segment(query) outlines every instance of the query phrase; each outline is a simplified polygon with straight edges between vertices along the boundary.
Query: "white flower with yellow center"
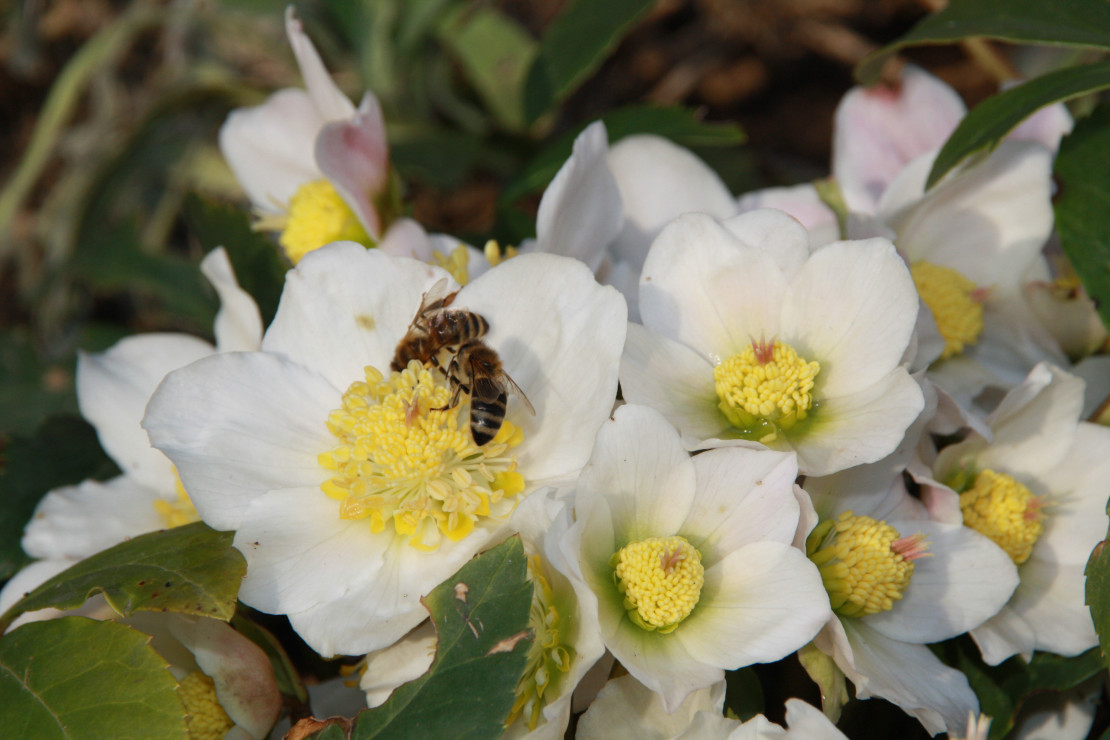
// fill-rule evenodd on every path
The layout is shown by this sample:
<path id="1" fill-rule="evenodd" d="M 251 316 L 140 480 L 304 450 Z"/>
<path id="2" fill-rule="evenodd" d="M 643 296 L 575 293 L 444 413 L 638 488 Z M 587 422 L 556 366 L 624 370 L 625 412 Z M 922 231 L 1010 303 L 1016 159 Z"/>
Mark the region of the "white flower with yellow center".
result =
<path id="1" fill-rule="evenodd" d="M 963 673 L 942 664 L 926 645 L 955 637 L 979 625 L 997 613 L 1017 584 L 1017 573 L 1006 554 L 985 537 L 964 526 L 930 520 L 923 505 L 905 492 L 897 466 L 884 461 L 805 482 L 820 521 L 804 539 L 810 559 L 818 565 L 835 614 L 813 642 L 854 684 L 857 698 L 882 697 L 919 719 L 929 733 L 963 731 L 969 711 L 978 712 L 978 702 Z"/>
<path id="2" fill-rule="evenodd" d="M 40 559 L 17 573 L 0 594 L 0 608 L 6 609 L 26 592 L 80 560 L 137 535 L 198 520 L 197 515 L 168 458 L 152 447 L 140 423 L 146 406 L 156 387 L 169 372 L 216 353 L 259 348 L 262 339 L 262 321 L 253 299 L 238 286 L 225 250 L 217 248 L 204 259 L 200 268 L 219 294 L 221 305 L 214 324 L 216 347 L 198 338 L 182 334 L 157 333 L 137 335 L 123 339 L 104 352 L 79 355 L 76 382 L 79 408 L 84 418 L 95 428 L 101 445 L 123 473 L 105 482 L 90 480 L 52 490 L 43 497 L 25 531 L 21 546 L 30 556 Z"/>
<path id="3" fill-rule="evenodd" d="M 539 254 L 511 259 L 462 288 L 451 307 L 476 313 L 488 320 L 489 332 L 482 338 L 530 401 L 536 414 L 510 393 L 504 422 L 494 439 L 480 446 L 472 438 L 468 393 L 451 409 L 452 385 L 444 373 L 413 360 L 402 372 L 389 371 L 395 350 L 407 333 L 424 294 L 447 276 L 441 269 L 344 242 L 311 253 L 289 274 L 280 307 L 259 351 L 206 359 L 168 377 L 150 403 L 144 422 L 154 444 L 173 460 L 203 519 L 216 529 L 236 529 L 235 545 L 247 557 L 248 569 L 239 598 L 267 613 L 287 614 L 302 638 L 323 655 L 364 653 L 390 645 L 428 615 L 418 600 L 507 528 L 507 517 L 520 499 L 545 482 L 574 476 L 588 458 L 594 433 L 609 412 L 616 389 L 616 367 L 626 327 L 624 302 L 616 291 L 598 286 L 584 265 L 565 258 Z"/>
<path id="4" fill-rule="evenodd" d="M 1029 658 L 1033 652 L 1043 650 L 1071 657 L 1099 644 L 1084 596 L 1084 570 L 1093 547 L 1106 537 L 1106 482 L 1110 473 L 1110 429 L 1080 421 L 1084 392 L 1083 381 L 1049 364 L 1037 365 L 1022 385 L 1010 392 L 987 420 L 993 439 L 972 432 L 965 441 L 941 450 L 931 477 L 957 492 L 964 523 L 992 539 L 1011 556 L 1021 580 L 1013 596 L 996 617 L 971 632 L 987 662 L 994 665 L 1017 653 Z"/>
<path id="5" fill-rule="evenodd" d="M 796 451 L 801 473 L 820 476 L 890 454 L 923 406 L 922 390 L 901 365 L 912 335 L 918 302 L 909 273 L 889 241 L 880 238 L 831 244 L 811 253 L 806 231 L 796 220 L 779 211 L 761 209 L 721 222 L 700 214 L 684 215 L 666 227 L 654 243 L 641 276 L 640 305 L 644 326 L 631 325 L 621 368 L 621 385 L 626 400 L 658 408 L 680 431 L 689 450 L 735 444 Z"/>
<path id="6" fill-rule="evenodd" d="M 790 543 L 798 524 L 799 508 L 792 484 L 797 473 L 794 455 L 771 451 L 734 448 L 710 451 L 691 458 L 683 448 L 676 431 L 654 410 L 626 404 L 601 429 L 591 461 L 578 480 L 573 499 L 575 522 L 563 532 L 551 532 L 561 539 L 569 573 L 585 609 L 596 609 L 605 646 L 639 682 L 662 694 L 665 707 L 673 711 L 690 692 L 722 680 L 724 670 L 780 659 L 810 640 L 830 614 L 817 569 Z"/>

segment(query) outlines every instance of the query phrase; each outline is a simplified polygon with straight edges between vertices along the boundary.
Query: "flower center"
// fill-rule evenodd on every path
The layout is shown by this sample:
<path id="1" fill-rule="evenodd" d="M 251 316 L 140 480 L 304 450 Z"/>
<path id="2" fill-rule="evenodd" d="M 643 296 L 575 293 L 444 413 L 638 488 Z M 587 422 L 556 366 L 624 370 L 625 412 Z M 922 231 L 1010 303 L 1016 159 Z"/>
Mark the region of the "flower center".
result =
<path id="1" fill-rule="evenodd" d="M 774 339 L 770 342 L 753 340 L 750 347 L 718 364 L 714 369 L 715 385 L 720 409 L 743 438 L 764 442 L 774 441 L 779 431 L 789 430 L 799 421 L 803 420 L 814 405 L 812 394 L 814 379 L 821 369 L 818 362 L 805 360 L 789 345 Z"/>
<path id="2" fill-rule="evenodd" d="M 218 701 L 213 679 L 200 671 L 193 671 L 181 681 L 178 690 L 178 695 L 187 710 L 186 723 L 190 740 L 218 740 L 234 727 L 234 723 L 227 714 Z"/>
<path id="3" fill-rule="evenodd" d="M 290 199 L 287 221 L 278 240 L 290 260 L 294 265 L 307 253 L 334 241 L 349 240 L 369 245 L 373 242 L 352 210 L 328 181 L 321 179 L 302 184 Z"/>
<path id="4" fill-rule="evenodd" d="M 560 630 L 565 628 L 555 601 L 555 597 L 549 582 L 543 572 L 543 561 L 537 556 L 532 556 L 528 564 L 529 576 L 535 586 L 529 620 L 529 625 L 534 632 L 534 639 L 527 658 L 524 673 L 517 686 L 515 703 L 505 723 L 507 727 L 522 716 L 530 731 L 536 729 L 547 701 L 545 694 L 553 684 L 558 684 L 560 675 L 569 672 L 575 658 L 575 651 L 571 646 L 560 641 Z"/>
<path id="5" fill-rule="evenodd" d="M 167 529 L 189 524 L 201 520 L 199 515 L 175 470 L 175 482 L 176 500 L 170 500 L 159 498 L 155 499 L 153 503 L 156 512 L 160 515 Z"/>
<path id="6" fill-rule="evenodd" d="M 469 272 L 468 268 L 469 254 L 467 247 L 460 243 L 448 254 L 444 254 L 438 251 L 433 252 L 433 260 L 435 264 L 443 268 L 461 285 L 466 285 L 469 281 Z"/>
<path id="7" fill-rule="evenodd" d="M 387 379 L 374 367 L 365 368 L 365 381 L 355 381 L 342 396 L 342 407 L 331 412 L 326 425 L 339 441 L 335 448 L 318 456 L 320 464 L 335 475 L 320 486 L 327 495 L 340 501 L 340 517 L 346 519 L 368 518 L 371 532 L 381 532 L 390 521 L 398 535 L 407 536 L 412 546 L 429 551 L 438 548 L 441 534 L 456 542 L 467 536 L 481 517 L 507 517 L 514 505 L 508 500 L 525 489 L 524 477 L 516 471 L 516 457 L 506 453 L 524 439 L 521 430 L 506 420 L 493 440 L 478 448 L 471 438 L 467 404 L 443 410 L 451 398 L 451 390 L 440 376 L 414 359 L 403 372 L 393 372 Z"/>
<path id="8" fill-rule="evenodd" d="M 954 269 L 922 261 L 911 265 L 911 274 L 919 295 L 932 313 L 945 344 L 940 359 L 945 359 L 962 353 L 967 345 L 975 344 L 983 329 L 983 309 L 981 292 L 972 281 Z"/>
<path id="9" fill-rule="evenodd" d="M 833 520 L 821 522 L 807 538 L 806 547 L 808 557 L 818 566 L 833 609 L 842 616 L 851 617 L 867 616 L 891 609 L 896 601 L 901 599 L 914 571 L 914 560 L 927 555 L 927 543 L 921 533 L 902 538 L 898 531 L 885 522 L 866 516 L 855 516 L 848 510 Z"/>
<path id="10" fill-rule="evenodd" d="M 981 533 L 993 541 L 1011 557 L 1014 563 L 1020 565 L 1030 557 L 1033 547 L 1043 532 L 1043 499 L 1032 494 L 1028 488 L 1010 476 L 987 469 L 978 473 L 971 488 L 960 494 L 960 505 L 965 525 Z"/>
<path id="11" fill-rule="evenodd" d="M 624 598 L 624 605 L 632 621 L 645 630 L 656 630 L 664 634 L 671 632 L 691 613 L 699 600 L 704 578 L 700 552 L 680 535 L 663 538 L 650 538 L 630 543 L 612 556 L 610 563 L 614 568 L 614 579 Z"/>

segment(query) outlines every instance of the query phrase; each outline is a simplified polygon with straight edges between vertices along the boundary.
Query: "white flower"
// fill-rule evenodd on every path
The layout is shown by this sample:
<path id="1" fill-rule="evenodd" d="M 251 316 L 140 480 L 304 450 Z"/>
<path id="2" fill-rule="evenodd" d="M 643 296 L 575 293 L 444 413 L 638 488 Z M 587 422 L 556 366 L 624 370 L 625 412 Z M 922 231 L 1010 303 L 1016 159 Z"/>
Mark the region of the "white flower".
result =
<path id="1" fill-rule="evenodd" d="M 621 385 L 627 401 L 655 407 L 678 427 L 689 450 L 729 444 L 763 445 L 797 452 L 802 474 L 821 475 L 880 458 L 892 451 L 923 406 L 922 392 L 901 364 L 913 332 L 919 303 L 909 274 L 890 242 L 880 238 L 832 243 L 811 253 L 805 228 L 780 211 L 759 210 L 721 222 L 700 214 L 686 214 L 667 226 L 653 244 L 641 277 L 640 305 L 644 326 L 631 325 L 621 369 Z"/>
<path id="2" fill-rule="evenodd" d="M 530 399 L 535 415 L 511 395 L 505 423 L 492 441 L 478 448 L 470 438 L 468 400 L 450 409 L 452 390 L 441 372 L 412 361 L 404 372 L 389 373 L 389 365 L 426 292 L 446 275 L 440 269 L 343 242 L 311 253 L 288 276 L 279 310 L 263 341 L 263 352 L 213 356 L 169 376 L 152 399 L 143 423 L 155 445 L 173 460 L 203 519 L 217 529 L 236 529 L 235 543 L 249 563 L 239 598 L 264 612 L 286 614 L 306 642 L 323 655 L 365 653 L 391 644 L 427 616 L 418 600 L 506 529 L 505 519 L 517 499 L 549 481 L 573 477 L 588 459 L 595 431 L 607 415 L 616 389 L 616 365 L 626 326 L 623 300 L 616 291 L 598 286 L 582 264 L 547 254 L 512 259 L 461 289 L 452 306 L 485 316 L 490 328 L 483 340 L 499 355 L 505 370 Z"/>
<path id="3" fill-rule="evenodd" d="M 779 659 L 806 643 L 830 614 L 816 569 L 790 544 L 800 515 L 792 484 L 797 472 L 793 454 L 737 448 L 710 451 L 690 459 L 674 430 L 656 411 L 626 404 L 600 430 L 592 458 L 578 480 L 574 496 L 574 522 L 562 537 L 570 575 L 584 608 L 596 608 L 605 646 L 639 681 L 662 694 L 665 708 L 675 710 L 689 693 L 723 679 L 723 670 Z"/>
<path id="4" fill-rule="evenodd" d="M 1083 381 L 1050 365 L 1037 365 L 1022 385 L 1010 392 L 987 420 L 993 441 L 973 431 L 965 441 L 942 450 L 936 459 L 933 478 L 957 490 L 965 524 L 991 537 L 1016 562 L 1021 585 L 998 615 L 971 632 L 987 662 L 994 665 L 1017 653 L 1029 658 L 1034 651 L 1043 650 L 1070 656 L 1099 644 L 1084 597 L 1084 570 L 1092 549 L 1106 536 L 1106 481 L 1110 475 L 1110 429 L 1078 420 L 1083 403 Z"/>

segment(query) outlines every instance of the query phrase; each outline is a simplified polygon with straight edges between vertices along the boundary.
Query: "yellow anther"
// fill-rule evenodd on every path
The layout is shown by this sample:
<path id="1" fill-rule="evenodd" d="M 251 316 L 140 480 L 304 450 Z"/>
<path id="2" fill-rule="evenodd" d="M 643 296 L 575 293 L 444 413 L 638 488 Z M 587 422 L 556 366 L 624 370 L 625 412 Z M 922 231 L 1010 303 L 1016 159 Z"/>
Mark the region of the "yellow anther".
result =
<path id="1" fill-rule="evenodd" d="M 317 456 L 321 466 L 333 473 L 321 486 L 324 493 L 340 502 L 340 517 L 347 519 L 367 519 L 371 532 L 380 532 L 391 522 L 397 534 L 408 537 L 411 546 L 424 550 L 436 550 L 442 535 L 455 542 L 468 536 L 481 517 L 508 515 L 512 505 L 504 503 L 524 490 L 525 482 L 510 451 L 523 439 L 519 429 L 506 420 L 503 425 L 504 434 L 480 448 L 473 444 L 466 405 L 444 410 L 452 395 L 446 381 L 432 369 L 414 360 L 404 371 L 385 377 L 372 366 L 365 369 L 365 381 L 353 382 L 342 398 L 342 407 L 330 413 L 326 425 L 339 441 L 336 447 Z"/>
<path id="2" fill-rule="evenodd" d="M 460 242 L 449 254 L 445 255 L 437 251 L 433 253 L 433 259 L 436 264 L 449 272 L 459 285 L 466 285 L 469 281 L 469 273 L 468 269 L 469 257 L 468 248 Z"/>
<path id="3" fill-rule="evenodd" d="M 715 387 L 719 401 L 718 407 L 742 437 L 764 442 L 773 441 L 779 432 L 788 430 L 805 418 L 814 405 L 812 393 L 816 376 L 820 370 L 819 362 L 804 360 L 790 345 L 777 341 L 753 341 L 745 350 L 726 359 L 714 368 Z"/>
<path id="4" fill-rule="evenodd" d="M 670 633 L 693 611 L 699 600 L 704 579 L 704 569 L 699 551 L 680 535 L 663 538 L 650 538 L 630 543 L 612 556 L 610 563 L 614 568 L 614 579 L 624 598 L 624 604 L 632 621 L 644 629 Z"/>
<path id="5" fill-rule="evenodd" d="M 484 246 L 483 252 L 492 267 L 497 265 L 506 260 L 516 256 L 520 252 L 514 246 L 506 246 L 503 254 L 499 243 L 495 240 L 490 239 Z"/>
<path id="6" fill-rule="evenodd" d="M 219 703 L 213 681 L 210 677 L 198 670 L 191 673 L 180 682 L 177 692 L 187 712 L 186 721 L 189 740 L 219 740 L 235 725 Z"/>
<path id="7" fill-rule="evenodd" d="M 373 242 L 354 213 L 331 184 L 322 179 L 302 184 L 290 200 L 287 218 L 279 242 L 290 260 L 294 265 L 307 253 L 334 241 L 351 240 L 370 246 Z"/>
<path id="8" fill-rule="evenodd" d="M 916 262 L 911 267 L 911 273 L 919 295 L 932 313 L 945 345 L 940 358 L 945 359 L 962 353 L 966 346 L 976 343 L 983 329 L 983 305 L 976 284 L 952 268 L 925 262 Z"/>
<path id="9" fill-rule="evenodd" d="M 175 470 L 175 486 L 176 500 L 170 500 L 159 498 L 155 499 L 153 503 L 155 510 L 163 520 L 167 529 L 172 528 L 199 521 L 200 517 Z"/>
<path id="10" fill-rule="evenodd" d="M 1011 557 L 1014 563 L 1020 565 L 1030 557 L 1034 546 L 1044 530 L 1043 500 L 1033 495 L 1028 488 L 1010 476 L 987 469 L 979 472 L 971 488 L 960 494 L 960 505 L 965 525 L 981 533 L 993 541 Z"/>
<path id="11" fill-rule="evenodd" d="M 914 571 L 914 560 L 927 554 L 925 538 L 920 534 L 903 537 L 887 523 L 865 516 L 854 516 L 851 511 L 840 514 L 835 520 L 827 520 L 818 525 L 806 540 L 807 555 L 818 566 L 833 609 L 842 616 L 857 617 L 870 615 L 891 609 L 896 601 L 902 598 Z"/>

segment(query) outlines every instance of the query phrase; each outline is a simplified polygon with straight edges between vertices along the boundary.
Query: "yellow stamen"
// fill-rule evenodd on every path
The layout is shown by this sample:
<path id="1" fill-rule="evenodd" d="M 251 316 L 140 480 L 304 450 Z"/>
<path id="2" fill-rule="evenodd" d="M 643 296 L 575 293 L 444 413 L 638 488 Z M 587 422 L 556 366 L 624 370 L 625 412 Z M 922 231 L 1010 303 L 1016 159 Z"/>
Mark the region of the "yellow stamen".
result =
<path id="1" fill-rule="evenodd" d="M 921 533 L 902 538 L 890 524 L 865 516 L 854 516 L 851 511 L 840 514 L 835 520 L 827 520 L 818 525 L 809 536 L 806 543 L 807 555 L 818 566 L 833 609 L 842 616 L 853 617 L 867 616 L 891 609 L 895 602 L 902 598 L 914 571 L 914 560 L 926 555 L 927 542 Z"/>
<path id="2" fill-rule="evenodd" d="M 1010 476 L 987 469 L 979 472 L 971 488 L 960 494 L 960 505 L 965 525 L 981 533 L 993 541 L 1011 557 L 1014 563 L 1020 565 L 1029 558 L 1034 546 L 1044 530 L 1043 500 L 1033 495 L 1028 488 Z"/>
<path id="3" fill-rule="evenodd" d="M 483 249 L 484 254 L 492 267 L 496 266 L 505 260 L 515 257 L 519 252 L 514 246 L 506 246 L 503 254 L 499 243 L 493 239 L 487 241 Z"/>
<path id="4" fill-rule="evenodd" d="M 805 360 L 789 345 L 776 340 L 753 342 L 745 350 L 728 358 L 714 368 L 715 387 L 719 400 L 718 407 L 742 437 L 768 443 L 774 440 L 780 431 L 789 430 L 806 417 L 814 405 L 812 391 L 820 366 L 818 362 Z"/>
<path id="5" fill-rule="evenodd" d="M 973 282 L 954 269 L 926 262 L 916 262 L 911 267 L 911 274 L 919 294 L 932 313 L 945 345 L 940 358 L 945 359 L 962 353 L 966 346 L 976 343 L 983 329 L 983 308 L 979 290 Z"/>
<path id="6" fill-rule="evenodd" d="M 153 505 L 156 511 L 161 517 L 167 529 L 172 528 L 199 521 L 200 517 L 175 470 L 175 482 L 176 500 L 170 500 L 159 498 L 154 500 Z"/>
<path id="7" fill-rule="evenodd" d="M 334 241 L 351 240 L 370 246 L 373 242 L 352 210 L 328 181 L 322 179 L 302 184 L 290 200 L 287 219 L 279 241 L 290 261 L 295 264 L 307 253 Z"/>
<path id="8" fill-rule="evenodd" d="M 614 579 L 624 598 L 624 605 L 632 621 L 645 630 L 656 630 L 664 634 L 671 632 L 691 613 L 699 601 L 705 577 L 700 552 L 680 535 L 663 538 L 650 538 L 630 543 L 612 556 L 610 563 L 614 568 Z"/>
<path id="9" fill-rule="evenodd" d="M 177 692 L 187 712 L 186 721 L 189 740 L 219 740 L 235 725 L 219 703 L 212 678 L 199 671 L 193 671 L 180 682 Z"/>
<path id="10" fill-rule="evenodd" d="M 447 256 L 437 251 L 432 254 L 435 264 L 447 270 L 460 285 L 466 285 L 469 281 L 469 274 L 468 270 L 469 254 L 467 247 L 460 243 Z"/>
<path id="11" fill-rule="evenodd" d="M 469 414 L 466 404 L 443 410 L 453 394 L 443 378 L 414 360 L 403 372 L 394 372 L 386 379 L 374 367 L 365 368 L 365 381 L 355 381 L 343 395 L 342 407 L 330 413 L 327 426 L 340 442 L 334 449 L 318 456 L 320 464 L 335 475 L 320 486 L 327 495 L 340 501 L 340 517 L 346 519 L 367 519 L 372 532 L 382 532 L 389 523 L 417 549 L 435 550 L 442 535 L 455 542 L 467 536 L 482 517 L 507 517 L 514 505 L 509 500 L 525 489 L 525 480 L 516 470 L 516 459 L 508 452 L 523 439 L 519 429 L 506 420 L 497 436 L 481 448 L 475 445 L 469 430 Z"/>

